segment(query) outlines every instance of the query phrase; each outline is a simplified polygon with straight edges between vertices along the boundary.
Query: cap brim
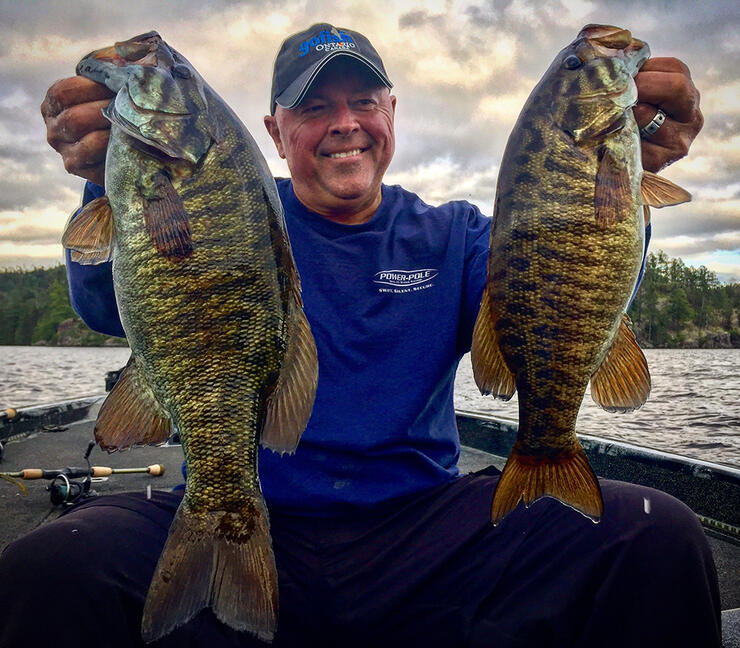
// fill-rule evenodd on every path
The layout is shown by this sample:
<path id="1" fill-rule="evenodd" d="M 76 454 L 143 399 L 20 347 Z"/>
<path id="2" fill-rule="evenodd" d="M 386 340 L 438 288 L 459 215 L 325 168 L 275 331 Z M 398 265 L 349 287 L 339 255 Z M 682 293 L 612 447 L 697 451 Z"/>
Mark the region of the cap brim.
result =
<path id="1" fill-rule="evenodd" d="M 314 65 L 306 70 L 277 97 L 275 99 L 275 103 L 286 109 L 291 109 L 296 107 L 303 99 L 320 72 L 328 63 L 337 57 L 342 56 L 347 56 L 363 63 L 377 76 L 381 83 L 390 89 L 392 85 L 382 70 L 365 57 L 355 52 L 347 51 L 337 51 L 329 54 L 323 58 Z"/>

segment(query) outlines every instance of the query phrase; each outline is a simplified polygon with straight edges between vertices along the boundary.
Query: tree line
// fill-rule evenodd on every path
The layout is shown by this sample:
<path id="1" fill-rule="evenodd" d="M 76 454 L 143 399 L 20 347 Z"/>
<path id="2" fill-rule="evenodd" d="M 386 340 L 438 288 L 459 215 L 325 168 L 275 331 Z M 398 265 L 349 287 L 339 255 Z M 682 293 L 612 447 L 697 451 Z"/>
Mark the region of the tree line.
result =
<path id="1" fill-rule="evenodd" d="M 643 280 L 628 313 L 632 319 L 638 341 L 644 346 L 662 348 L 679 347 L 696 348 L 719 347 L 740 347 L 740 334 L 738 316 L 740 309 L 740 283 L 721 284 L 714 273 L 703 266 L 696 268 L 686 266 L 680 258 L 669 258 L 663 251 L 648 254 Z"/>
<path id="2" fill-rule="evenodd" d="M 648 255 L 642 284 L 628 312 L 633 321 L 634 330 L 641 345 L 649 347 L 740 347 L 740 325 L 737 318 L 740 308 L 740 283 L 721 284 L 714 273 L 704 267 L 694 268 L 686 266 L 680 258 L 672 259 L 660 251 Z M 0 270 L 0 345 L 76 345 L 93 346 L 124 342 L 90 331 L 70 307 L 65 267 L 61 266 L 50 268 Z"/>
<path id="3" fill-rule="evenodd" d="M 91 331 L 74 312 L 70 304 L 65 267 L 61 265 L 53 268 L 17 269 L 0 270 L 0 345 L 25 345 L 44 344 L 49 345 L 96 346 L 113 343 L 115 339 Z"/>

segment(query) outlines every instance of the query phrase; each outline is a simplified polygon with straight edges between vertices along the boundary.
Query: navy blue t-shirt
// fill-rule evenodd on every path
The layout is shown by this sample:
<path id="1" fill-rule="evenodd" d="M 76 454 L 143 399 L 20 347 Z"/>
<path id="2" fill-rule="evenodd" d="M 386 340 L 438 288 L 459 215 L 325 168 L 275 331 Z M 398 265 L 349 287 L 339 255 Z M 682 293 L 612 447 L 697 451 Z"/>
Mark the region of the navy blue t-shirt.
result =
<path id="1" fill-rule="evenodd" d="M 469 202 L 457 201 L 434 207 L 398 186 L 382 186 L 382 203 L 372 219 L 360 225 L 340 225 L 311 212 L 296 199 L 290 179 L 277 180 L 295 260 L 301 277 L 304 306 L 318 348 L 319 382 L 311 418 L 294 455 L 281 455 L 262 449 L 258 466 L 264 494 L 271 506 L 306 515 L 327 515 L 428 489 L 455 478 L 460 447 L 453 406 L 454 377 L 460 357 L 469 350 L 472 332 L 485 281 L 490 219 Z M 110 264 L 82 266 L 67 260 L 72 305 L 91 328 L 112 335 L 124 336 L 115 303 Z M 102 194 L 102 189 L 88 183 L 84 203 Z"/>
<path id="2" fill-rule="evenodd" d="M 472 331 L 485 281 L 490 219 L 463 200 L 433 208 L 399 186 L 382 186 L 382 203 L 372 219 L 360 225 L 339 225 L 309 211 L 295 197 L 290 180 L 280 179 L 278 184 L 293 252 L 302 282 L 304 307 L 318 348 L 319 380 L 312 416 L 294 455 L 279 455 L 268 450 L 261 451 L 259 469 L 264 495 L 272 507 L 312 515 L 328 515 L 350 507 L 365 506 L 431 488 L 458 476 L 459 442 L 453 405 L 454 378 L 459 358 L 469 350 Z M 113 335 L 123 335 L 112 287 L 110 264 L 83 266 L 67 261 L 73 306 L 91 328 Z M 84 202 L 101 194 L 100 188 L 88 186 Z"/>

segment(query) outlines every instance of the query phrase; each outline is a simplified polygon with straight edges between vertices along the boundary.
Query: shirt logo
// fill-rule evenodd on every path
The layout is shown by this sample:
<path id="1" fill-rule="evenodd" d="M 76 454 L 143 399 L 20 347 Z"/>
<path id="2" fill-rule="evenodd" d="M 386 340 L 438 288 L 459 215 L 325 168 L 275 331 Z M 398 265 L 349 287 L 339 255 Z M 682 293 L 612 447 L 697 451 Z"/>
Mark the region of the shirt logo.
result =
<path id="1" fill-rule="evenodd" d="M 306 56 L 313 47 L 319 52 L 328 52 L 336 50 L 356 48 L 356 46 L 351 36 L 333 27 L 331 31 L 321 30 L 318 35 L 304 41 L 299 46 L 299 57 Z"/>
<path id="2" fill-rule="evenodd" d="M 417 291 L 432 287 L 432 281 L 438 274 L 438 270 L 433 268 L 424 268 L 426 269 L 404 270 L 386 270 L 378 272 L 374 275 L 373 282 L 379 285 L 378 292 L 385 293 L 404 293 Z"/>

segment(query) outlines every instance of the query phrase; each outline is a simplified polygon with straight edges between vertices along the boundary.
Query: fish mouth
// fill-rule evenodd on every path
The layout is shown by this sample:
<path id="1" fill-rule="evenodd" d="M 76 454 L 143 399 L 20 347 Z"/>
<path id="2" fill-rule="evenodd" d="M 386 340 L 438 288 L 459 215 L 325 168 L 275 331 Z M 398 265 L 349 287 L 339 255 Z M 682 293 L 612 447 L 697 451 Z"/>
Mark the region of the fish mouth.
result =
<path id="1" fill-rule="evenodd" d="M 593 46 L 597 45 L 609 49 L 622 50 L 628 47 L 632 44 L 633 39 L 630 31 L 625 29 L 610 25 L 589 24 L 583 27 L 578 36 L 588 40 Z"/>
<path id="2" fill-rule="evenodd" d="M 92 51 L 83 58 L 78 66 L 78 74 L 81 65 L 88 61 L 88 65 L 93 61 L 103 65 L 108 64 L 118 67 L 125 67 L 129 65 L 139 65 L 149 67 L 155 67 L 158 63 L 156 52 L 161 42 L 161 38 L 157 32 L 149 32 L 125 41 L 117 42 L 113 45 Z"/>
<path id="3" fill-rule="evenodd" d="M 609 25 L 599 25 L 591 24 L 585 26 L 579 34 L 579 38 L 585 39 L 592 48 L 597 56 L 610 57 L 618 57 L 626 59 L 632 76 L 636 74 L 642 66 L 650 57 L 650 49 L 647 43 L 633 37 L 629 30 Z"/>

